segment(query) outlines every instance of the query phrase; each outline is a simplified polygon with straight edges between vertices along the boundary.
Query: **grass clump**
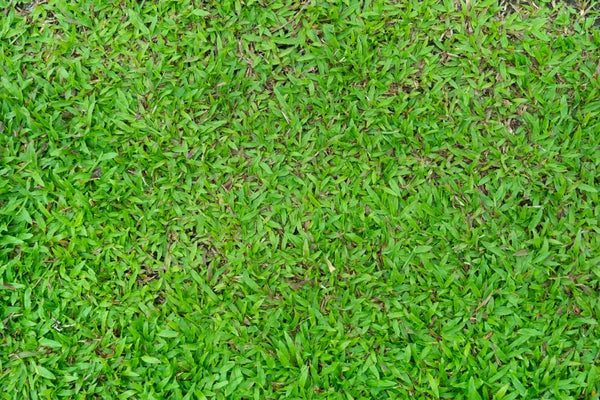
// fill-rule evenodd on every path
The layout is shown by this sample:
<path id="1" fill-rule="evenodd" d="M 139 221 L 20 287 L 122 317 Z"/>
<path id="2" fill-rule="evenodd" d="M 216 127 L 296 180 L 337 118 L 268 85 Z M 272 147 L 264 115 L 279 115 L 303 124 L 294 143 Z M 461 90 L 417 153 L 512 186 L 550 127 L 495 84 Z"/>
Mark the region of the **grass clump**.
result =
<path id="1" fill-rule="evenodd" d="M 511 10 L 492 1 L 318 2 L 241 2 L 52 0 L 17 6 L 0 0 L 0 164 L 0 382 L 2 398 L 299 398 L 596 399 L 600 379 L 598 311 L 600 269 L 599 232 L 600 104 L 597 75 L 599 36 L 594 24 L 597 10 L 545 3 L 513 5 Z"/>

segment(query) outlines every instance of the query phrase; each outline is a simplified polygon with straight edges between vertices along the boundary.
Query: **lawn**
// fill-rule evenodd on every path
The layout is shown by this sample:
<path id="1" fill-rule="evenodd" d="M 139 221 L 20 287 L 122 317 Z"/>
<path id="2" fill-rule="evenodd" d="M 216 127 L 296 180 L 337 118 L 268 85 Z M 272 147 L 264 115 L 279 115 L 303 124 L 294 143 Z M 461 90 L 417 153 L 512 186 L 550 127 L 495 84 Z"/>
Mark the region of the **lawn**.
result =
<path id="1" fill-rule="evenodd" d="M 600 395 L 600 65 L 599 12 L 587 2 L 466 0 L 340 1 L 305 0 L 159 1 L 50 0 L 27 4 L 0 0 L 0 381 L 0 399 L 112 398 L 117 399 L 598 399 Z"/>

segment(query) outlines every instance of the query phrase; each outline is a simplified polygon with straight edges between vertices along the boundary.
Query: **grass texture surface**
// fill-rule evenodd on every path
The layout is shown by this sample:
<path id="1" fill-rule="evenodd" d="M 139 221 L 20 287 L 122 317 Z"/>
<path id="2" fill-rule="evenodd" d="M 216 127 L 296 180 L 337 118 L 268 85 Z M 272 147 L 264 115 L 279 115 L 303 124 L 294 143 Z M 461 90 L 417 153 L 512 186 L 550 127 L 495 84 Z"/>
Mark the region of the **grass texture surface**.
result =
<path id="1" fill-rule="evenodd" d="M 28 4 L 0 1 L 0 379 L 1 399 L 180 399 L 597 399 L 600 382 L 600 222 L 600 95 L 598 73 L 600 37 L 593 7 L 555 2 L 439 1 L 155 1 L 50 0 Z"/>

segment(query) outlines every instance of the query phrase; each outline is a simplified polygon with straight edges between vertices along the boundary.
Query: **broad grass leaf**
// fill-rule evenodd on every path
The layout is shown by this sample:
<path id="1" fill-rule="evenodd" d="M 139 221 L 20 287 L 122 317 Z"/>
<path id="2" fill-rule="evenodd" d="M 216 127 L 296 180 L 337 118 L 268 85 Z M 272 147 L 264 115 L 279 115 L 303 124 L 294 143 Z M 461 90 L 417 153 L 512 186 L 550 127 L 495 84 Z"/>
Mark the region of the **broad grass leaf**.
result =
<path id="1" fill-rule="evenodd" d="M 56 376 L 50 371 L 44 367 L 40 365 L 36 365 L 35 368 L 36 372 L 41 376 L 45 378 L 53 380 L 56 379 Z"/>
<path id="2" fill-rule="evenodd" d="M 143 360 L 143 361 L 149 364 L 160 364 L 161 362 L 161 360 L 155 357 L 145 355 L 140 358 Z"/>

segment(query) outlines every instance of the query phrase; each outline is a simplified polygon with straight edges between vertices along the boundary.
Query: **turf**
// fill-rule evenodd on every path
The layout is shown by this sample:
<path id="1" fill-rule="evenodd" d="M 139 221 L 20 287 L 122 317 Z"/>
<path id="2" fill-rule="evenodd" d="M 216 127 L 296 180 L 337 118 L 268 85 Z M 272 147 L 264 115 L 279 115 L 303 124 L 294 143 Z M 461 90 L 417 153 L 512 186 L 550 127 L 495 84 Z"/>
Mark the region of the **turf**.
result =
<path id="1" fill-rule="evenodd" d="M 600 222 L 600 93 L 597 72 L 600 40 L 595 11 L 588 3 L 499 4 L 495 1 L 407 0 L 394 4 L 381 1 L 145 1 L 57 0 L 24 5 L 0 1 L 0 398 L 265 399 L 597 399 L 600 386 Z"/>

